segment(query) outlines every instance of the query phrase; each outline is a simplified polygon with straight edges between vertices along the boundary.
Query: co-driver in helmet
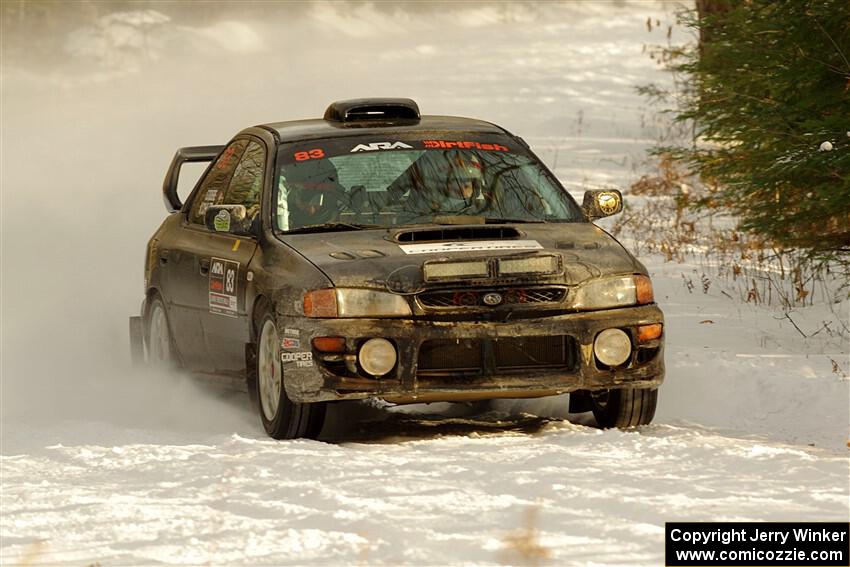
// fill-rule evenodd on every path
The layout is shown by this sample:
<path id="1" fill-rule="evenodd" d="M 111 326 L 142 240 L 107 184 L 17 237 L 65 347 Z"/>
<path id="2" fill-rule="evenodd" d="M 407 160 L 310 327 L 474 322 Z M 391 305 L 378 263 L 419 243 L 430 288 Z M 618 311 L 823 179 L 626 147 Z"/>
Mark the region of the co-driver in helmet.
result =
<path id="1" fill-rule="evenodd" d="M 338 217 L 339 211 L 338 203 L 342 188 L 338 181 L 338 175 L 335 166 L 327 159 L 292 164 L 284 167 L 282 183 L 288 212 L 288 229 L 328 222 Z"/>

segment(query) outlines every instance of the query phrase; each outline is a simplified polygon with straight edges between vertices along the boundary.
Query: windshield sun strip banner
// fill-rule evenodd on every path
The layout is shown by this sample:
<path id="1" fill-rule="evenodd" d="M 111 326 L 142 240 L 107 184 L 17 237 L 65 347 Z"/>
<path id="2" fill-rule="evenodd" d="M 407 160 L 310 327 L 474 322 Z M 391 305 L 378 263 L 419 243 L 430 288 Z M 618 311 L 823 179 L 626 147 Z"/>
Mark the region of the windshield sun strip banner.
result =
<path id="1" fill-rule="evenodd" d="M 488 151 L 494 151 L 507 152 L 511 151 L 508 147 L 501 144 L 489 143 L 483 143 L 471 141 L 456 141 L 434 140 L 423 140 L 423 144 L 426 149 L 474 149 Z"/>
<path id="2" fill-rule="evenodd" d="M 286 144 L 279 154 L 283 163 L 294 163 L 346 155 L 365 154 L 372 152 L 424 150 L 471 150 L 493 152 L 526 154 L 524 150 L 512 146 L 508 137 L 476 139 L 464 136 L 454 136 L 448 140 L 435 137 L 420 139 L 408 139 L 401 136 L 397 138 L 342 138 L 330 140 L 314 140 L 309 142 Z"/>

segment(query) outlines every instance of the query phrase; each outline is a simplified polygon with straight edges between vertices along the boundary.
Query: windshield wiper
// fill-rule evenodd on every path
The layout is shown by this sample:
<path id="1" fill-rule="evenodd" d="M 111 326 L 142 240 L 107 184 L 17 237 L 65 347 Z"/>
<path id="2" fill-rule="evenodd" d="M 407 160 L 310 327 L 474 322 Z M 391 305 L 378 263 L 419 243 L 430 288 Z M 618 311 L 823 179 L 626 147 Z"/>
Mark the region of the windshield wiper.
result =
<path id="1" fill-rule="evenodd" d="M 543 219 L 533 219 L 493 217 L 487 217 L 479 215 L 475 215 L 453 214 L 454 215 L 438 215 L 430 218 L 430 223 L 441 225 L 485 224 L 531 223 L 545 223 L 549 221 Z M 422 215 L 415 218 L 428 218 L 426 215 Z"/>
<path id="2" fill-rule="evenodd" d="M 497 224 L 520 223 L 544 223 L 549 222 L 543 219 L 528 219 L 512 218 L 490 217 L 484 217 L 485 224 Z"/>
<path id="3" fill-rule="evenodd" d="M 340 222 L 328 222 L 324 223 L 304 226 L 292 229 L 286 231 L 282 231 L 283 234 L 293 234 L 304 233 L 323 232 L 344 231 L 367 230 L 365 229 L 386 228 L 385 226 L 370 224 L 359 224 Z"/>

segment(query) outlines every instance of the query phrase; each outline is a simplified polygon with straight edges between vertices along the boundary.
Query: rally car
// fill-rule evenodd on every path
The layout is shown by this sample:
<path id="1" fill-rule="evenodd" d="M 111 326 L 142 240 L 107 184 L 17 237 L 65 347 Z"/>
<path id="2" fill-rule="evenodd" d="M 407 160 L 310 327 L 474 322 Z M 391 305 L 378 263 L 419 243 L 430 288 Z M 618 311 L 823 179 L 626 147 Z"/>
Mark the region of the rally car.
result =
<path id="1" fill-rule="evenodd" d="M 651 422 L 663 376 L 663 314 L 656 304 L 646 268 L 616 240 L 591 221 L 622 211 L 622 196 L 617 190 L 587 191 L 580 207 L 522 139 L 489 122 L 465 118 L 421 115 L 415 102 L 408 99 L 359 99 L 331 103 L 323 118 L 266 124 L 245 129 L 224 146 L 189 147 L 178 150 L 167 173 L 162 192 L 169 215 L 148 242 L 144 274 L 144 297 L 140 316 L 130 317 L 132 352 L 151 363 L 174 365 L 187 371 L 239 380 L 254 394 L 263 427 L 274 438 L 315 437 L 321 429 L 327 402 L 373 398 L 396 404 L 547 396 L 570 392 L 570 412 L 592 411 L 601 427 L 633 427 Z M 177 183 L 183 163 L 211 162 L 184 204 L 177 195 Z"/>

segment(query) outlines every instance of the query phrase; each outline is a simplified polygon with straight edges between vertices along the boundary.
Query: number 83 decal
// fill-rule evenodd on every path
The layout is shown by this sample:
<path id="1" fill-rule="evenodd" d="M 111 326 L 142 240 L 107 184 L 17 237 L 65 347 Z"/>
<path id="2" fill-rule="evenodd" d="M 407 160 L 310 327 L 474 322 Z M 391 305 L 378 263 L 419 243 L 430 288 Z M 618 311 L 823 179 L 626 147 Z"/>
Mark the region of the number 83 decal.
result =
<path id="1" fill-rule="evenodd" d="M 325 157 L 325 154 L 323 150 L 318 148 L 305 151 L 296 152 L 294 155 L 295 161 L 304 161 L 312 159 L 316 159 Z"/>

